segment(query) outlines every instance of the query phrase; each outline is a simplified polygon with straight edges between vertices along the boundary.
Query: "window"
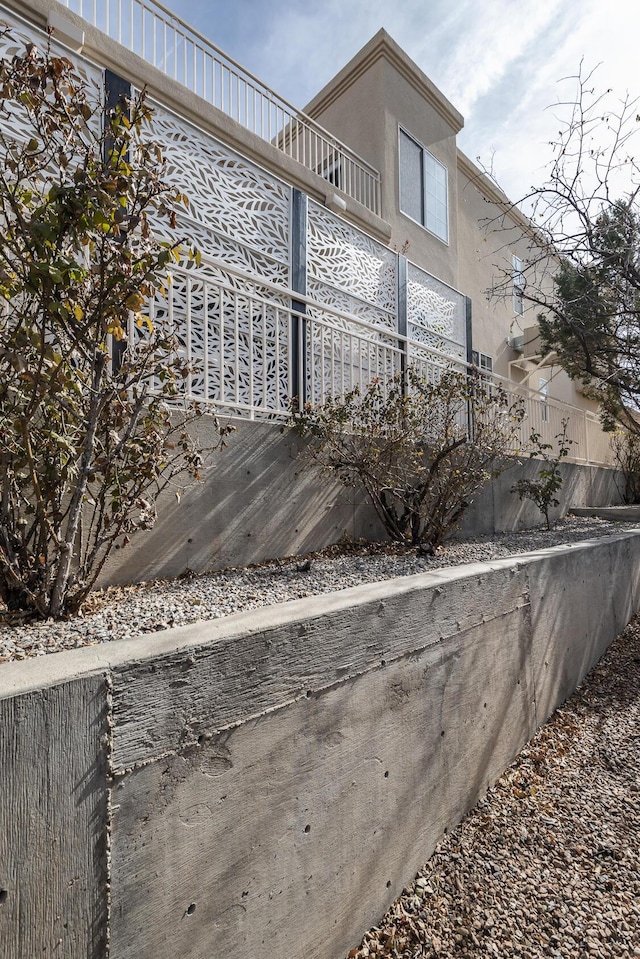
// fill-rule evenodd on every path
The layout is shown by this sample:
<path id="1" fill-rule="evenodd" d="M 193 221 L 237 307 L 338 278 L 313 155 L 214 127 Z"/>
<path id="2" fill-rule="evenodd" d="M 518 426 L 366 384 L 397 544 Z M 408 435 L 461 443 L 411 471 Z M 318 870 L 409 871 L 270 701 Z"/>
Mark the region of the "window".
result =
<path id="1" fill-rule="evenodd" d="M 522 315 L 524 311 L 524 296 L 525 280 L 523 270 L 523 265 L 521 259 L 514 255 L 512 257 L 512 272 L 513 294 L 513 305 L 514 313 L 518 315 Z"/>
<path id="2" fill-rule="evenodd" d="M 549 391 L 549 379 L 541 377 L 539 379 L 539 392 L 541 395 L 541 421 L 546 422 L 549 420 L 549 416 L 547 403 Z"/>
<path id="3" fill-rule="evenodd" d="M 446 167 L 409 135 L 399 129 L 400 208 L 400 210 L 445 242 L 448 242 L 448 191 Z"/>
<path id="4" fill-rule="evenodd" d="M 488 373 L 492 373 L 493 369 L 493 360 L 491 356 L 480 352 L 476 350 L 472 350 L 472 364 L 478 368 L 481 372 Z"/>

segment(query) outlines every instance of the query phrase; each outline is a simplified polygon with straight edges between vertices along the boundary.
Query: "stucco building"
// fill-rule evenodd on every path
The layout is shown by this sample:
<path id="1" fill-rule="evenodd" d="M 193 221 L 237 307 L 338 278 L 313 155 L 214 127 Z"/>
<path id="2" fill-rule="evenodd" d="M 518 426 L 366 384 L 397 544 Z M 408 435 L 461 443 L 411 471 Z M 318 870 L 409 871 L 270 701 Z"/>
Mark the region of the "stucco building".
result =
<path id="1" fill-rule="evenodd" d="M 385 32 L 379 32 L 302 113 L 153 0 L 67 0 L 1 0 L 0 15 L 12 28 L 0 43 L 0 56 L 14 56 L 30 42 L 46 44 L 49 27 L 53 52 L 71 58 L 98 104 L 109 90 L 131 93 L 144 88 L 153 111 L 151 136 L 162 145 L 168 179 L 191 199 L 168 239 L 184 239 L 202 252 L 202 265 L 175 263 L 166 296 L 158 294 L 146 309 L 155 325 L 171 322 L 181 353 L 193 363 L 185 392 L 220 415 L 233 417 L 238 432 L 208 482 L 182 496 L 179 508 L 172 496 L 163 499 L 157 526 L 112 560 L 103 573 L 108 581 L 129 581 L 242 564 L 317 549 L 342 537 L 381 536 L 376 516 L 358 498 L 310 478 L 298 463 L 296 441 L 282 426 L 289 416 L 292 396 L 315 402 L 376 378 L 384 383 L 410 363 L 429 378 L 450 365 L 462 371 L 472 362 L 523 399 L 526 416 L 520 427 L 519 450 L 526 450 L 531 430 L 552 444 L 566 419 L 575 468 L 560 505 L 601 505 L 619 499 L 621 485 L 613 469 L 609 435 L 602 432 L 596 411 L 552 361 L 536 353 L 535 320 L 521 298 L 519 262 L 527 257 L 528 224 L 497 189 L 456 147 L 463 117 Z M 510 493 L 514 472 L 489 487 L 465 517 L 465 530 L 487 532 L 539 523 L 538 510 Z M 490 299 L 486 293 L 502 270 L 508 279 L 505 297 Z M 486 221 L 505 213 L 508 233 L 486 231 Z M 27 136 L 16 119 L 4 135 Z M 143 334 L 135 323 L 128 324 L 130 341 Z M 536 463 L 516 467 L 535 476 Z"/>
<path id="2" fill-rule="evenodd" d="M 194 388 L 198 397 L 233 415 L 255 418 L 284 415 L 291 394 L 318 401 L 328 393 L 398 370 L 404 357 L 420 366 L 471 362 L 500 377 L 525 397 L 529 414 L 525 425 L 552 439 L 567 417 L 576 461 L 609 463 L 609 439 L 600 432 L 595 408 L 549 357 L 541 357 L 535 337 L 535 314 L 520 296 L 521 268 L 530 242 L 525 221 L 494 184 L 456 146 L 464 120 L 458 110 L 384 30 L 379 31 L 302 112 L 294 108 L 188 26 L 150 3 L 95 4 L 82 0 L 5 0 L 5 8 L 29 37 L 52 26 L 54 43 L 72 52 L 96 90 L 113 74 L 129 89 L 147 88 L 155 111 L 154 135 L 164 143 L 169 175 L 192 199 L 178 229 L 205 254 L 201 296 L 184 276 L 174 285 L 172 315 L 189 313 L 190 335 L 184 349 L 205 367 Z M 209 304 L 224 291 L 228 301 L 215 316 Z M 500 298 L 487 292 L 505 276 L 510 279 Z M 150 307 L 157 319 L 168 311 L 160 301 Z M 239 334 L 230 339 L 227 329 L 238 322 Z M 503 216 L 502 228 L 490 224 Z"/>

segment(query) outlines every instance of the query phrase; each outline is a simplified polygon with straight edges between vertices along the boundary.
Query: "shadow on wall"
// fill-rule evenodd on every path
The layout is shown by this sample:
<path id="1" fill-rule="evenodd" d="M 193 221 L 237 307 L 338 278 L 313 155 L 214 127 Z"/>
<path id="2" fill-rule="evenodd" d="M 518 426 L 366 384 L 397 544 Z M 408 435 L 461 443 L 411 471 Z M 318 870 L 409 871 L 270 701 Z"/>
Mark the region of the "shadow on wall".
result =
<path id="1" fill-rule="evenodd" d="M 202 483 L 190 487 L 179 500 L 169 490 L 159 499 L 157 525 L 150 531 L 137 534 L 124 552 L 114 551 L 102 575 L 101 583 L 124 583 L 179 575 L 188 569 L 198 572 L 245 565 L 263 560 L 308 552 L 339 541 L 345 534 L 351 537 L 384 538 L 384 533 L 373 510 L 354 491 L 321 477 L 298 456 L 303 444 L 291 431 L 281 432 L 280 424 L 255 423 L 237 423 L 237 431 L 228 438 L 228 447 L 215 457 L 215 465 Z"/>
<path id="2" fill-rule="evenodd" d="M 519 479 L 536 480 L 543 463 L 538 460 L 525 458 L 514 461 L 514 465 L 488 484 L 464 516 L 460 531 L 461 535 L 490 534 L 497 532 L 530 528 L 544 524 L 544 517 L 535 504 L 528 499 L 520 500 L 517 494 L 511 492 L 511 488 Z M 557 494 L 560 505 L 549 510 L 552 522 L 565 515 L 572 506 L 619 505 L 622 501 L 623 478 L 620 471 L 599 467 L 588 467 L 564 462 L 559 464 L 564 483 Z"/>
<path id="3" fill-rule="evenodd" d="M 309 468 L 300 454 L 303 442 L 292 432 L 272 423 L 240 422 L 203 483 L 190 487 L 178 501 L 172 490 L 165 493 L 158 503 L 158 520 L 153 530 L 136 534 L 126 551 L 114 551 L 101 576 L 100 585 L 134 582 L 177 576 L 189 569 L 198 572 L 257 563 L 266 559 L 302 554 L 338 542 L 345 534 L 355 539 L 383 540 L 387 537 L 375 513 L 356 490 L 348 489 Z M 540 463 L 526 458 L 488 485 L 466 514 L 461 529 L 461 535 L 485 534 L 540 525 L 543 520 L 535 505 L 509 492 L 514 482 L 521 477 L 536 478 Z M 620 473 L 602 468 L 579 467 L 565 463 L 560 465 L 566 482 L 560 492 L 561 504 L 552 517 L 563 515 L 571 505 L 604 505 L 620 503 Z"/>

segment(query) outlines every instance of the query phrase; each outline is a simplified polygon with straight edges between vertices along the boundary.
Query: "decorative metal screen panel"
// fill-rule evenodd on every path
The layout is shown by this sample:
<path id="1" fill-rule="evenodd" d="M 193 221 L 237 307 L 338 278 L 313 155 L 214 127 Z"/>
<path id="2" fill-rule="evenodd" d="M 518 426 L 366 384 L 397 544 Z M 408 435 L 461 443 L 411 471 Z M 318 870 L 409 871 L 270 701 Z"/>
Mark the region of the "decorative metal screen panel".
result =
<path id="1" fill-rule="evenodd" d="M 347 322 L 334 314 L 315 308 L 308 313 L 307 336 L 308 398 L 311 403 L 321 403 L 329 396 L 340 396 L 357 387 L 363 389 L 374 379 L 380 379 L 384 387 L 400 371 L 402 364 L 402 351 L 396 337 L 379 329 L 372 337 L 370 328 Z"/>
<path id="2" fill-rule="evenodd" d="M 220 411 L 231 415 L 264 417 L 287 412 L 290 392 L 289 373 L 291 311 L 286 299 L 271 294 L 268 299 L 257 285 L 240 280 L 232 285 L 230 274 L 222 274 L 216 279 L 214 270 L 205 265 L 198 270 L 179 268 L 172 272 L 170 287 L 164 297 L 159 292 L 148 310 L 154 325 L 161 325 L 174 336 L 178 355 L 188 360 L 193 369 L 184 385 L 185 393 L 193 399 L 215 404 Z"/>
<path id="3" fill-rule="evenodd" d="M 179 353 L 188 358 L 195 370 L 185 384 L 185 391 L 194 398 L 214 404 L 223 411 L 235 415 L 268 415 L 288 409 L 290 317 L 289 268 L 291 188 L 155 102 L 152 135 L 161 144 L 166 162 L 166 178 L 189 198 L 189 208 L 178 213 L 178 231 L 172 231 L 166 221 L 153 220 L 155 233 L 173 241 L 182 237 L 204 254 L 201 266 L 183 264 L 174 271 L 167 298 L 158 295 L 150 308 L 155 323 L 168 324 L 179 345 Z M 264 285 L 264 281 L 283 287 L 282 295 Z"/>
<path id="4" fill-rule="evenodd" d="M 306 310 L 309 316 L 307 358 L 310 401 L 321 402 L 327 395 L 340 395 L 357 386 L 363 387 L 375 377 L 387 381 L 400 367 L 397 333 L 397 257 L 395 253 L 311 200 L 308 209 L 307 257 L 307 294 L 313 300 L 330 308 L 326 314 L 321 306 L 310 305 Z"/>
<path id="5" fill-rule="evenodd" d="M 315 202 L 310 202 L 308 211 L 307 260 L 307 292 L 310 297 L 337 310 L 351 314 L 374 325 L 396 331 L 397 289 L 397 257 L 395 253 L 374 239 L 344 221 Z"/>
<path id="6" fill-rule="evenodd" d="M 2 22 L 9 26 L 11 33 L 0 37 L 0 58 L 11 60 L 15 56 L 24 55 L 27 44 L 34 44 L 43 53 L 49 44 L 52 56 L 69 58 L 69 51 L 40 30 L 11 17 L 2 9 Z M 88 124 L 90 129 L 99 134 L 102 124 L 101 107 L 104 99 L 103 71 L 90 63 L 79 54 L 74 54 L 72 62 L 76 71 L 86 85 L 89 102 L 96 106 L 96 112 L 90 119 Z M 33 136 L 33 125 L 27 118 L 26 111 L 12 103 L 5 112 L 2 119 L 2 134 L 6 142 L 10 140 L 23 141 Z"/>
<path id="7" fill-rule="evenodd" d="M 162 146 L 167 166 L 166 178 L 189 198 L 188 214 L 180 216 L 180 225 L 186 237 L 205 253 L 238 268 L 285 287 L 289 287 L 289 246 L 291 188 L 157 103 L 152 103 L 154 112 L 152 135 Z"/>
<path id="8" fill-rule="evenodd" d="M 424 346 L 449 354 L 460 360 L 466 360 L 466 309 L 464 296 L 413 264 L 409 262 L 407 276 L 407 315 L 409 339 Z"/>

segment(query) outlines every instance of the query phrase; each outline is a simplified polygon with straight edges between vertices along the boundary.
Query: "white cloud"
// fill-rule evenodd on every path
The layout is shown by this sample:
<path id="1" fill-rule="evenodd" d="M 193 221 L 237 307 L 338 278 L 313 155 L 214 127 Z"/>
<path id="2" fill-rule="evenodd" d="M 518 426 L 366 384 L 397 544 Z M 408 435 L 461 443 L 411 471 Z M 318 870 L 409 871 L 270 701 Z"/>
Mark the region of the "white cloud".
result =
<path id="1" fill-rule="evenodd" d="M 446 73 L 449 95 L 464 114 L 468 113 L 479 99 L 487 94 L 508 75 L 514 62 L 535 50 L 539 36 L 553 19 L 559 0 L 551 3 L 525 5 L 506 0 L 496 0 L 488 4 L 465 4 L 464 14 L 459 17 L 460 31 L 459 40 L 451 54 Z"/>

